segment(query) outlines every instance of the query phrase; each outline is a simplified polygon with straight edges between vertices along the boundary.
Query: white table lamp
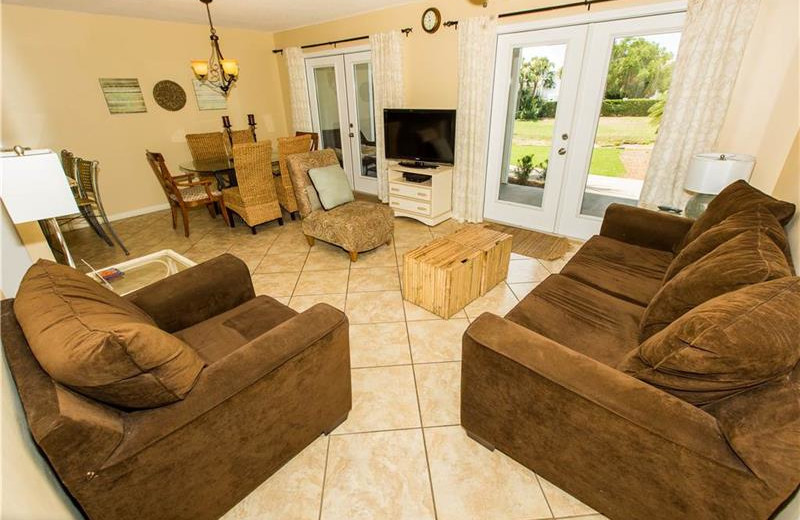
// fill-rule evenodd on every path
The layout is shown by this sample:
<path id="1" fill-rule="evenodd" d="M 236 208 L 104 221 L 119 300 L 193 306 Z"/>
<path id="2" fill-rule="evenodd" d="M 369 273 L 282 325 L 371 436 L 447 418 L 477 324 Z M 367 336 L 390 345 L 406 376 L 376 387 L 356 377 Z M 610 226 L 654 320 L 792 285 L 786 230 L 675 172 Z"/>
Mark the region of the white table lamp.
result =
<path id="1" fill-rule="evenodd" d="M 730 184 L 738 180 L 749 180 L 755 163 L 755 157 L 748 155 L 740 154 L 702 153 L 694 156 L 690 163 L 683 188 L 696 194 L 688 201 L 685 210 L 686 217 L 696 218 L 704 212 L 710 200 Z"/>
<path id="2" fill-rule="evenodd" d="M 2 152 L 0 164 L 0 197 L 11 219 L 14 224 L 35 221 L 52 219 L 56 217 L 78 213 L 78 208 L 58 156 L 50 150 L 31 150 L 23 152 L 19 149 L 14 152 Z M 74 266 L 74 262 L 70 254 L 57 222 L 52 221 L 57 238 L 70 265 Z"/>

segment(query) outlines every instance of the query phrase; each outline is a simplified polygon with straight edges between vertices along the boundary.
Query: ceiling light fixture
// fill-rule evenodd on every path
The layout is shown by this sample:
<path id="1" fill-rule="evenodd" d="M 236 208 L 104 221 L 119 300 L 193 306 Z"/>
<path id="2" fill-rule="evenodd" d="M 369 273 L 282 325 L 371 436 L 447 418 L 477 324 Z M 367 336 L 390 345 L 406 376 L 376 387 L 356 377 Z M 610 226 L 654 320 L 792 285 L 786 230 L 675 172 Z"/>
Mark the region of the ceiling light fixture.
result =
<path id="1" fill-rule="evenodd" d="M 206 6 L 210 28 L 210 36 L 212 52 L 209 60 L 192 60 L 191 65 L 193 71 L 197 79 L 207 84 L 224 95 L 227 96 L 231 87 L 238 77 L 239 73 L 239 68 L 237 60 L 225 59 L 224 58 L 219 45 L 219 38 L 213 25 L 209 4 L 214 0 L 199 0 Z"/>

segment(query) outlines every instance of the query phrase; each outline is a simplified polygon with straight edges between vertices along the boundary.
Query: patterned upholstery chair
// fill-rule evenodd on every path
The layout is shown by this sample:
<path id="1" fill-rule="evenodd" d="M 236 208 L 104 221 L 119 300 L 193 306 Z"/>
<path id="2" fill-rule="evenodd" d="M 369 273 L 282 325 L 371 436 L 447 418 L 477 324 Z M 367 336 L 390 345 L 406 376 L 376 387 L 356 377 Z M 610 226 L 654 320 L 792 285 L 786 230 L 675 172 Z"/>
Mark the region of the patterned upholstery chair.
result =
<path id="1" fill-rule="evenodd" d="M 287 211 L 293 220 L 298 210 L 298 206 L 287 164 L 287 156 L 294 154 L 308 152 L 312 144 L 312 137 L 307 134 L 299 136 L 278 139 L 278 154 L 280 171 L 280 175 L 274 177 L 275 185 L 281 207 Z"/>
<path id="2" fill-rule="evenodd" d="M 291 155 L 287 159 L 290 174 L 300 214 L 303 218 L 302 228 L 310 245 L 317 239 L 339 246 L 349 252 L 351 261 L 356 262 L 359 252 L 371 250 L 391 241 L 394 223 L 394 213 L 388 206 L 365 201 L 353 201 L 327 211 L 321 208 L 314 208 L 308 194 L 309 187 L 313 190 L 313 185 L 308 175 L 310 169 L 339 163 L 334 151 L 330 149 L 315 151 Z"/>
<path id="3" fill-rule="evenodd" d="M 271 141 L 264 141 L 255 143 L 233 144 L 233 154 L 236 171 L 238 186 L 223 189 L 223 197 L 227 211 L 237 213 L 251 229 L 252 233 L 256 234 L 255 226 L 277 219 L 279 225 L 283 225 L 282 215 L 274 185 L 272 181 L 271 160 Z M 234 227 L 234 219 L 231 213 L 230 226 Z"/>

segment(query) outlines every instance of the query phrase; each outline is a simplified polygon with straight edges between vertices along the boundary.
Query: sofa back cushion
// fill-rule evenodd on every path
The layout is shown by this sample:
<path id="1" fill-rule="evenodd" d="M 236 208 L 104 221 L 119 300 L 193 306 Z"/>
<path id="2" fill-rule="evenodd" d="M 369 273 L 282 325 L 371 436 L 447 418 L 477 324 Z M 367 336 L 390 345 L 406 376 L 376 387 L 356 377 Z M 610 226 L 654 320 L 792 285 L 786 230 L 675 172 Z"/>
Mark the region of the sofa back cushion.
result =
<path id="1" fill-rule="evenodd" d="M 681 250 L 672 260 L 664 276 L 664 283 L 668 282 L 683 269 L 701 258 L 729 240 L 747 231 L 758 231 L 767 235 L 784 253 L 790 266 L 792 265 L 787 235 L 783 227 L 771 212 L 763 206 L 757 206 L 734 214 L 707 230 Z"/>
<path id="2" fill-rule="evenodd" d="M 124 408 L 151 408 L 183 399 L 195 383 L 204 363 L 190 347 L 175 337 L 159 329 L 144 311 L 72 268 L 41 259 L 28 270 L 21 283 L 14 305 L 15 315 L 38 362 L 53 379 L 91 398 Z"/>
<path id="3" fill-rule="evenodd" d="M 696 405 L 704 405 L 784 376 L 791 372 L 800 359 L 800 277 L 785 277 L 750 286 L 717 297 L 695 308 L 646 341 L 633 351 L 618 365 L 618 369 Z"/>
<path id="4" fill-rule="evenodd" d="M 795 211 L 795 204 L 778 200 L 756 189 L 741 179 L 733 183 L 720 192 L 709 204 L 706 210 L 693 224 L 684 238 L 679 244 L 675 252 L 677 253 L 713 226 L 721 222 L 735 213 L 745 210 L 762 206 L 772 213 L 781 224 L 785 226 L 791 219 Z"/>
<path id="5" fill-rule="evenodd" d="M 736 290 L 745 286 L 792 275 L 792 270 L 783 252 L 766 234 L 755 231 L 747 231 L 724 243 L 709 253 L 680 271 L 675 277 L 662 286 L 647 306 L 640 323 L 640 342 L 645 340 L 666 327 L 675 320 L 697 306 L 719 295 Z"/>

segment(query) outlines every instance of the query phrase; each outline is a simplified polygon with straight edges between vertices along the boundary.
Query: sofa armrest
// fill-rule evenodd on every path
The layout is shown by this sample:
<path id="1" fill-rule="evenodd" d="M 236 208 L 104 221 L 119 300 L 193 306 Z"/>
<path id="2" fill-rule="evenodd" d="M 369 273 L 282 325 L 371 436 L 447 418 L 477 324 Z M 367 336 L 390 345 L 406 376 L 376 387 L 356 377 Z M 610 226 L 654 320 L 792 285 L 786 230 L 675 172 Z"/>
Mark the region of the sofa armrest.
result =
<path id="1" fill-rule="evenodd" d="M 219 413 L 220 407 L 237 405 L 231 403 L 236 396 L 259 384 L 266 383 L 280 371 L 286 370 L 298 372 L 293 377 L 298 391 L 305 385 L 324 385 L 319 390 L 329 393 L 329 398 L 338 400 L 347 408 L 338 415 L 346 414 L 350 407 L 349 331 L 348 321 L 344 313 L 326 304 L 318 304 L 291 318 L 246 344 L 204 369 L 197 383 L 184 400 L 158 408 L 129 413 L 130 428 L 126 428 L 126 436 L 119 450 L 106 462 L 106 467 L 126 459 L 154 442 L 191 426 L 194 421 L 202 422 L 204 415 Z M 300 374 L 305 366 L 322 366 L 331 374 L 335 374 L 336 386 L 321 376 L 316 382 L 310 371 L 304 376 Z M 269 401 L 269 395 L 264 395 L 270 407 L 279 409 L 284 403 Z M 309 381 L 297 382 L 298 377 L 310 377 Z M 297 395 L 297 399 L 309 399 L 311 395 Z M 261 402 L 252 404 L 257 407 L 265 406 Z M 346 403 L 340 398 L 346 394 Z M 290 363 L 296 363 L 296 367 L 289 367 Z M 241 421 L 247 421 L 245 413 Z"/>
<path id="2" fill-rule="evenodd" d="M 464 373 L 468 376 L 488 367 L 468 366 L 487 357 L 492 357 L 496 363 L 514 363 L 537 375 L 586 400 L 591 406 L 595 406 L 648 430 L 653 434 L 699 453 L 703 453 L 742 468 L 729 449 L 714 417 L 694 406 L 654 387 L 549 339 L 518 324 L 485 312 L 465 332 L 463 357 Z M 462 414 L 466 413 L 469 419 L 469 410 L 462 410 Z"/>
<path id="3" fill-rule="evenodd" d="M 171 333 L 186 328 L 236 307 L 255 297 L 255 293 L 248 267 L 241 259 L 229 254 L 224 254 L 140 289 L 126 296 L 126 298 L 149 314 L 161 329 Z"/>
<path id="4" fill-rule="evenodd" d="M 485 313 L 470 325 L 463 337 L 461 388 L 461 423 L 468 433 L 485 444 L 495 447 L 608 517 L 626 520 L 641 518 L 664 520 L 680 517 L 707 520 L 715 518 L 766 518 L 762 511 L 781 502 L 733 453 L 712 415 L 675 397 L 505 319 Z"/>
<path id="5" fill-rule="evenodd" d="M 630 244 L 648 248 L 666 251 L 674 251 L 686 234 L 694 221 L 690 219 L 666 213 L 615 203 L 607 208 L 602 224 L 600 235 L 622 241 Z"/>

